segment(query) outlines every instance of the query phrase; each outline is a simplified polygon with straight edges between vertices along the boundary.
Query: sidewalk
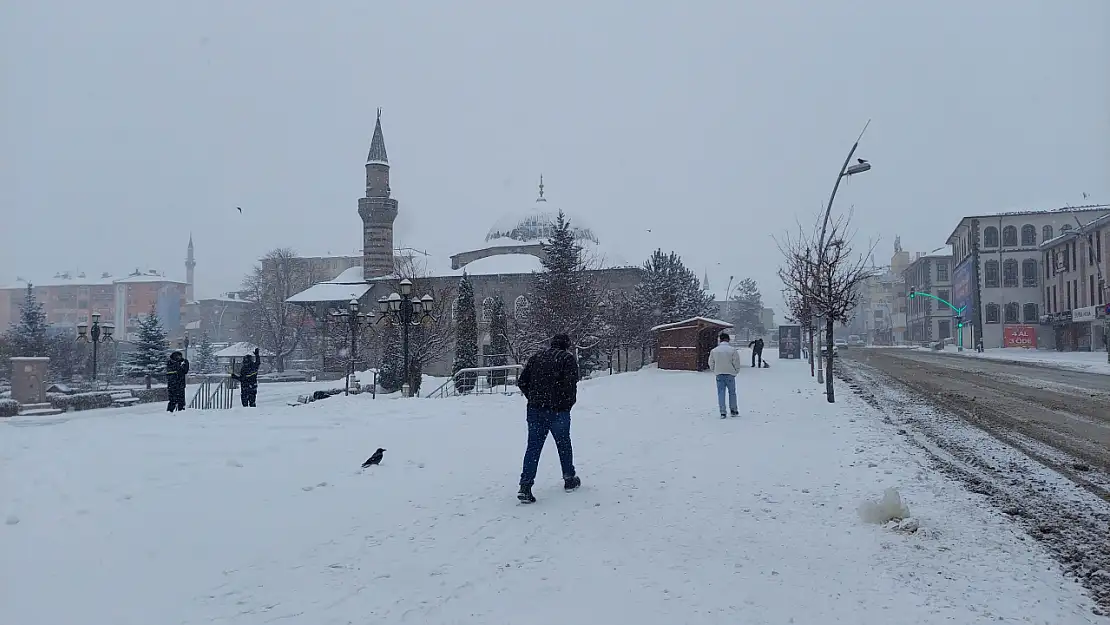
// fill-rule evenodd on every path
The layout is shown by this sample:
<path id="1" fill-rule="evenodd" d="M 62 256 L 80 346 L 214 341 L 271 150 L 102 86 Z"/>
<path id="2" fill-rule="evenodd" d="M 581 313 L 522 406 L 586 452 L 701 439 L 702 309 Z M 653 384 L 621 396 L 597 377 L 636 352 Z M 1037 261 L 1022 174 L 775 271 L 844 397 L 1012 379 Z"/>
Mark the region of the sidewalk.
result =
<path id="1" fill-rule="evenodd" d="M 978 354 L 973 348 L 966 347 L 962 353 L 954 346 L 947 346 L 944 353 L 957 354 L 968 357 L 1033 364 L 1047 367 L 1084 372 L 1110 374 L 1110 364 L 1105 351 L 1085 352 L 1060 352 L 1052 350 L 1045 350 L 1018 348 L 992 348 Z"/>

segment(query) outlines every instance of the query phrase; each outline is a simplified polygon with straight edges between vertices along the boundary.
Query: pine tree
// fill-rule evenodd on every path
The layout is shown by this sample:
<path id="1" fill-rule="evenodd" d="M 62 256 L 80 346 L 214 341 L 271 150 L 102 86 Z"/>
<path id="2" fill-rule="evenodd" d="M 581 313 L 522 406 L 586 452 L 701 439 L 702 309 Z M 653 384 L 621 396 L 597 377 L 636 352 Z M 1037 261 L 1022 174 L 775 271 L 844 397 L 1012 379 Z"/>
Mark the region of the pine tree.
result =
<path id="1" fill-rule="evenodd" d="M 459 283 L 456 307 L 456 332 L 455 355 L 453 366 L 453 374 L 464 368 L 478 367 L 478 332 L 473 285 L 465 272 Z M 477 376 L 465 374 L 456 380 L 455 387 L 461 394 L 471 391 L 474 387 Z"/>
<path id="2" fill-rule="evenodd" d="M 684 265 L 681 258 L 675 252 L 665 253 L 657 249 L 643 266 L 642 279 L 634 291 L 633 302 L 637 318 L 643 326 L 641 330 L 648 333 L 653 326 L 699 316 L 709 317 L 718 314 L 718 309 L 712 294 L 706 292 L 696 274 Z"/>
<path id="3" fill-rule="evenodd" d="M 157 374 L 163 371 L 169 349 L 166 332 L 164 329 L 153 305 L 150 312 L 144 317 L 139 320 L 138 337 L 134 344 L 137 348 L 127 357 L 127 365 L 133 371 L 141 372 L 147 375 Z"/>
<path id="4" fill-rule="evenodd" d="M 384 393 L 391 393 L 401 389 L 404 382 L 404 370 L 401 329 L 397 324 L 390 322 L 382 331 L 382 359 L 379 370 L 378 382 Z"/>
<path id="5" fill-rule="evenodd" d="M 508 325 L 504 302 L 500 296 L 494 296 L 489 328 L 490 340 L 489 349 L 491 354 L 487 359 L 485 364 L 492 367 L 501 366 L 508 364 L 509 343 L 508 336 Z M 488 379 L 490 386 L 505 385 L 507 376 L 504 370 L 490 372 Z"/>
<path id="6" fill-rule="evenodd" d="M 731 319 L 728 320 L 733 323 L 737 331 L 746 331 L 749 337 L 753 334 L 762 335 L 765 330 L 762 324 L 762 315 L 763 305 L 760 292 L 755 281 L 750 278 L 745 278 L 738 283 L 736 290 L 729 303 Z"/>
<path id="7" fill-rule="evenodd" d="M 195 362 L 191 363 L 191 368 L 199 373 L 212 373 L 216 370 L 217 362 L 214 349 L 209 336 L 206 332 L 202 334 L 200 346 L 197 351 Z"/>
<path id="8" fill-rule="evenodd" d="M 21 357 L 39 357 L 48 355 L 47 324 L 47 317 L 42 305 L 34 295 L 32 285 L 28 284 L 23 304 L 21 305 L 19 320 L 13 323 L 6 335 L 10 356 Z"/>
<path id="9" fill-rule="evenodd" d="M 543 270 L 533 274 L 526 341 L 530 344 L 533 350 L 545 344 L 554 335 L 560 333 L 568 334 L 573 345 L 587 339 L 596 339 L 600 326 L 599 311 L 600 293 L 592 281 L 582 257 L 581 248 L 576 244 L 573 231 L 561 210 L 556 219 L 555 227 L 548 242 L 544 244 L 545 257 L 542 261 Z"/>

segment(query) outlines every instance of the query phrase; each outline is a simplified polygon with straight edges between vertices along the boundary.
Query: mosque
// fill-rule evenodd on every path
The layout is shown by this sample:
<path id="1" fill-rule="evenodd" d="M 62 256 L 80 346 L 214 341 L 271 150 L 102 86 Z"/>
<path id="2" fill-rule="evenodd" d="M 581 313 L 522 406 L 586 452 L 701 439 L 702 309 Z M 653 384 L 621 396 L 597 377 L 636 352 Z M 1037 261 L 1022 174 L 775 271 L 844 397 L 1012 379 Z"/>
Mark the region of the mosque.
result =
<path id="1" fill-rule="evenodd" d="M 482 241 L 473 247 L 442 258 L 409 249 L 399 250 L 394 245 L 393 224 L 400 211 L 399 201 L 392 196 L 389 180 L 390 168 L 379 111 L 365 167 L 366 177 L 365 196 L 358 199 L 358 212 L 363 224 L 363 250 L 361 266 L 351 267 L 332 279 L 315 285 L 291 297 L 286 301 L 313 308 L 318 318 L 334 310 L 345 310 L 352 299 L 358 300 L 363 309 L 376 309 L 377 300 L 397 289 L 395 281 L 400 274 L 413 272 L 436 293 L 447 291 L 454 295 L 463 272 L 470 276 L 474 289 L 479 323 L 480 353 L 485 353 L 490 341 L 487 330 L 494 298 L 500 296 L 509 315 L 520 316 L 531 285 L 532 273 L 542 270 L 544 244 L 553 231 L 559 210 L 545 196 L 542 175 L 539 183 L 538 196 L 530 207 L 507 214 L 493 223 Z M 563 208 L 577 242 L 594 268 L 591 273 L 607 292 L 631 294 L 640 277 L 640 268 L 604 252 L 597 232 L 584 220 Z M 454 353 L 452 349 L 442 360 L 426 368 L 424 372 L 434 375 L 449 373 Z"/>

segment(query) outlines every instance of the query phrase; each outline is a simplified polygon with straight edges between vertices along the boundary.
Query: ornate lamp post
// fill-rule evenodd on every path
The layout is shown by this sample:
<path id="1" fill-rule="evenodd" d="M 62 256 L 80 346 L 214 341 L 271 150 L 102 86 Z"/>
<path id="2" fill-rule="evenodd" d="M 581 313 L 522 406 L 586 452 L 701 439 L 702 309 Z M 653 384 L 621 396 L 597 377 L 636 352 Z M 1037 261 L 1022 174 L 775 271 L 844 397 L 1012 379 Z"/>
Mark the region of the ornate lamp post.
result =
<path id="1" fill-rule="evenodd" d="M 100 324 L 100 313 L 92 313 L 92 324 L 90 328 L 88 323 L 82 322 L 77 325 L 78 335 L 77 340 L 82 342 L 91 343 L 93 347 L 92 374 L 93 385 L 96 386 L 98 359 L 98 348 L 99 344 L 112 341 L 112 335 L 114 331 L 114 324 L 110 323 Z"/>
<path id="2" fill-rule="evenodd" d="M 400 324 L 403 336 L 402 347 L 403 352 L 404 382 L 402 387 L 403 397 L 411 396 L 411 377 L 409 343 L 410 327 L 417 326 L 426 319 L 435 319 L 431 313 L 434 300 L 432 295 L 426 294 L 418 298 L 412 294 L 412 281 L 405 277 L 399 284 L 401 293 L 394 292 L 387 296 L 383 296 L 378 300 L 381 319 Z"/>
<path id="3" fill-rule="evenodd" d="M 357 337 L 362 327 L 373 319 L 375 313 L 371 310 L 365 313 L 360 313 L 360 306 L 357 299 L 353 299 L 349 302 L 347 311 L 332 311 L 332 317 L 338 321 L 346 318 L 348 322 L 350 331 L 350 361 L 345 384 L 345 395 L 349 395 L 350 379 L 355 373 L 355 365 L 357 354 Z"/>

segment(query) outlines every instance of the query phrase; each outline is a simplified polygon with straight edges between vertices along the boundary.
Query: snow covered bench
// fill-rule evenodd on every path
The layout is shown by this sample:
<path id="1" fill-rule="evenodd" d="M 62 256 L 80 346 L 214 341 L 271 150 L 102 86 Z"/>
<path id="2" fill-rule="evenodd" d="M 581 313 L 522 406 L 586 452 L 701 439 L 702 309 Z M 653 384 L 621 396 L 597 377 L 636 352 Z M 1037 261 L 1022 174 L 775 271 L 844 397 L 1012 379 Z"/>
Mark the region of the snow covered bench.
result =
<path id="1" fill-rule="evenodd" d="M 140 403 L 140 398 L 133 396 L 130 391 L 120 391 L 111 393 L 112 406 L 117 407 L 122 407 L 134 405 Z"/>

